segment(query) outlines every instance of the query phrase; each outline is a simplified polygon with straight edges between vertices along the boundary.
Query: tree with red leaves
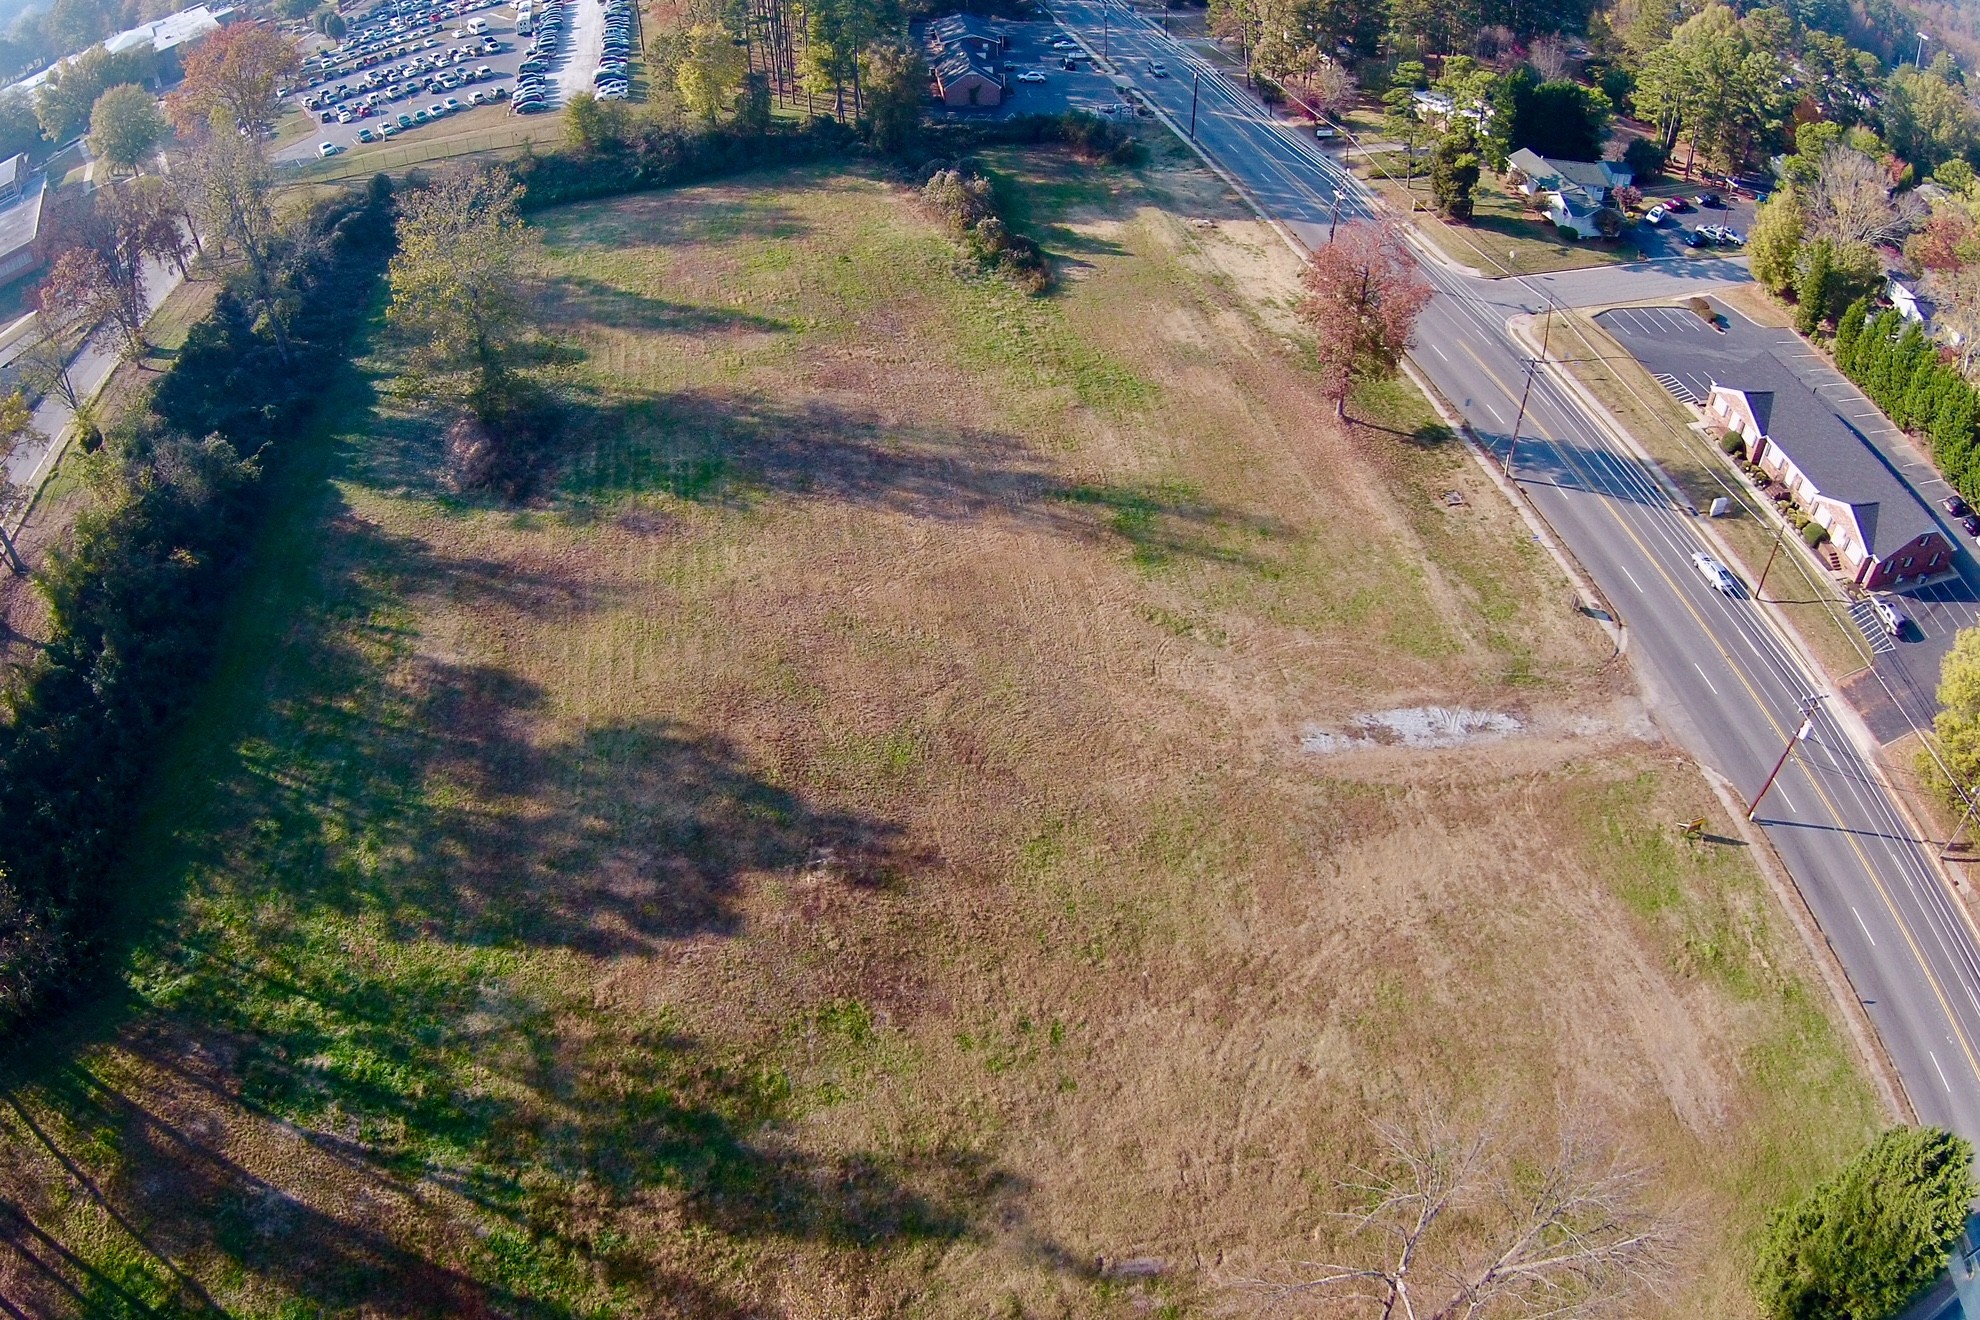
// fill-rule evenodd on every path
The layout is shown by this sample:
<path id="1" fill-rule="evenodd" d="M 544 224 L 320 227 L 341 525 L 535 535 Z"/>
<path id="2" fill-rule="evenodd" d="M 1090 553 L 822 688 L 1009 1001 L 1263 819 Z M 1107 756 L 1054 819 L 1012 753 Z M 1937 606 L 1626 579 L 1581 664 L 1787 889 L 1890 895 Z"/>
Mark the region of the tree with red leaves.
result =
<path id="1" fill-rule="evenodd" d="M 1340 227 L 1334 240 L 1315 251 L 1302 277 L 1307 292 L 1298 313 L 1314 332 L 1324 394 L 1334 402 L 1337 417 L 1344 418 L 1347 398 L 1360 383 L 1394 376 L 1412 338 L 1416 319 L 1432 294 L 1395 225 L 1359 222 Z"/>
<path id="2" fill-rule="evenodd" d="M 240 22 L 211 33 L 185 55 L 182 85 L 166 97 L 167 115 L 181 135 L 192 139 L 223 128 L 213 123 L 215 110 L 224 110 L 225 132 L 237 128 L 256 140 L 270 128 L 279 112 L 278 87 L 282 78 L 300 67 L 300 56 L 296 46 L 269 22 Z"/>

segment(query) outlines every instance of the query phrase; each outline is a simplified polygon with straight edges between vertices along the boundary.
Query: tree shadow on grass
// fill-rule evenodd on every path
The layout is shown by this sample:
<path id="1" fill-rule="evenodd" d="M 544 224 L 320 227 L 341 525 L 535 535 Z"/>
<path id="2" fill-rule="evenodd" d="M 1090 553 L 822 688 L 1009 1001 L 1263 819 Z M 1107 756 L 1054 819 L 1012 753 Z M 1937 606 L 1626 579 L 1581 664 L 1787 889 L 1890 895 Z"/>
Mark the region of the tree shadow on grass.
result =
<path id="1" fill-rule="evenodd" d="M 1023 439 L 991 428 L 902 422 L 816 398 L 795 403 L 684 391 L 583 400 L 573 422 L 557 503 L 576 519 L 600 518 L 628 500 L 653 495 L 724 507 L 749 508 L 770 500 L 829 501 L 946 523 L 996 520 L 1073 538 L 1122 537 L 1136 558 L 1194 559 L 1263 569 L 1260 547 L 1287 534 L 1277 519 L 1221 505 L 1179 482 L 1065 483 Z"/>
<path id="2" fill-rule="evenodd" d="M 791 240 L 809 235 L 814 227 L 799 213 L 772 200 L 774 192 L 751 188 L 747 183 L 716 183 L 703 189 L 648 192 L 535 217 L 552 247 L 574 250 L 688 246 L 742 240 L 754 243 L 768 239 Z"/>
<path id="3" fill-rule="evenodd" d="M 573 274 L 559 277 L 548 286 L 546 318 L 554 324 L 580 324 L 589 322 L 612 327 L 659 333 L 713 334 L 728 332 L 780 333 L 792 328 L 789 321 L 740 309 L 709 304 L 684 303 L 656 297 L 601 280 Z"/>

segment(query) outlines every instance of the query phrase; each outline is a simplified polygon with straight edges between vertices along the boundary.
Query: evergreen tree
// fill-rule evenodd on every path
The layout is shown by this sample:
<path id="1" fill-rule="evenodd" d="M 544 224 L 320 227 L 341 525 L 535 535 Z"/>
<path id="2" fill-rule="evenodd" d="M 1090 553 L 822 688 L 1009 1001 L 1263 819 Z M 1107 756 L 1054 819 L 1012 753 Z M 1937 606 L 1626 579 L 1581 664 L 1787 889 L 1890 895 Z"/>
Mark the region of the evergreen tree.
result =
<path id="1" fill-rule="evenodd" d="M 1775 1214 L 1763 1243 L 1754 1279 L 1764 1310 L 1776 1320 L 1868 1320 L 1893 1315 L 1943 1269 L 1975 1195 L 1970 1143 L 1941 1129 L 1902 1127 L 1883 1132 L 1861 1156 L 1794 1206 Z M 1955 687 L 1954 667 L 1980 668 L 1980 633 L 1967 631 L 1947 659 L 1944 687 Z"/>
<path id="2" fill-rule="evenodd" d="M 1935 356 L 1919 325 L 1910 322 L 1892 352 L 1883 386 L 1883 396 L 1878 402 L 1883 411 L 1902 429 L 1910 429 L 1911 419 L 1908 409 L 1911 386 L 1918 375 L 1935 363 Z"/>
<path id="3" fill-rule="evenodd" d="M 1461 118 L 1455 120 L 1438 144 L 1433 154 L 1430 169 L 1430 179 L 1433 198 L 1440 213 L 1453 222 L 1469 224 L 1473 218 L 1475 190 L 1480 174 L 1480 165 L 1477 136 L 1469 121 Z"/>
<path id="4" fill-rule="evenodd" d="M 1838 320 L 1834 348 L 1836 363 L 1845 374 L 1854 374 L 1854 355 L 1868 316 L 1868 301 L 1862 297 L 1853 301 Z"/>
<path id="5" fill-rule="evenodd" d="M 1953 386 L 1940 394 L 1929 425 L 1935 460 L 1957 487 L 1965 489 L 1954 476 L 1966 468 L 1974 445 L 1976 424 L 1980 422 L 1980 396 L 1962 379 L 1955 378 Z"/>
<path id="6" fill-rule="evenodd" d="M 1808 245 L 1796 283 L 1797 306 L 1796 327 L 1804 336 L 1812 336 L 1818 329 L 1837 277 L 1834 260 L 1834 248 L 1830 240 L 1823 238 Z"/>

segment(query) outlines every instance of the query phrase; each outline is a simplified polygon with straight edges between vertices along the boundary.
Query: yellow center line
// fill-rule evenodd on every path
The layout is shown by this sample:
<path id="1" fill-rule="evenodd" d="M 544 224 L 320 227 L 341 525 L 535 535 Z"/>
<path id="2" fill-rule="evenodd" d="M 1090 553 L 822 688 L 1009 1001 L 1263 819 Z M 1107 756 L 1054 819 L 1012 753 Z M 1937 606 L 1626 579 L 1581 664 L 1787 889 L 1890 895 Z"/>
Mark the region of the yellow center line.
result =
<path id="1" fill-rule="evenodd" d="M 1909 924 L 1899 913 L 1890 894 L 1824 783 L 1802 766 L 1804 776 L 1831 815 L 1905 941 L 1932 990 L 1974 1076 L 1980 1079 L 1980 1060 L 1938 977 L 1928 964 Z M 1777 721 L 1737 658 L 1723 645 L 1703 615 L 1634 530 L 1615 509 L 1613 499 L 1602 499 L 1601 507 L 1643 555 L 1644 561 L 1664 580 L 1745 689 L 1755 707 L 1777 734 L 1785 738 L 1789 732 Z M 1464 349 L 1509 399 L 1515 395 L 1466 342 Z M 1534 436 L 1552 441 L 1556 439 L 1536 422 Z"/>

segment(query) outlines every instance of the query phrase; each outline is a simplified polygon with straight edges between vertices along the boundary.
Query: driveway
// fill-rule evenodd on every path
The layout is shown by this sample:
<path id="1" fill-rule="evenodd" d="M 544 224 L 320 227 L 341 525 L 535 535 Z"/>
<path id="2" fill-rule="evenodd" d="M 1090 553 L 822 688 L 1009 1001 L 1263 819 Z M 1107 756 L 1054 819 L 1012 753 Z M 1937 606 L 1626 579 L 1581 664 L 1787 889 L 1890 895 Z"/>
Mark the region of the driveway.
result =
<path id="1" fill-rule="evenodd" d="M 1725 334 L 1714 331 L 1688 309 L 1675 307 L 1620 308 L 1600 313 L 1594 318 L 1675 397 L 1694 405 L 1708 397 L 1714 372 L 1724 364 L 1771 352 L 1833 409 L 1922 501 L 1956 550 L 1955 573 L 1926 585 L 1889 593 L 1913 624 L 1895 645 L 1868 616 L 1859 619 L 1881 683 L 1851 683 L 1851 693 L 1877 737 L 1888 740 L 1909 731 L 1905 718 L 1927 725 L 1939 709 L 1936 696 L 1940 665 L 1958 629 L 1980 623 L 1980 559 L 1976 559 L 1974 542 L 1940 504 L 1954 493 L 1910 437 L 1895 428 L 1855 386 L 1791 330 L 1760 327 L 1737 313 L 1714 303 L 1727 324 Z"/>

